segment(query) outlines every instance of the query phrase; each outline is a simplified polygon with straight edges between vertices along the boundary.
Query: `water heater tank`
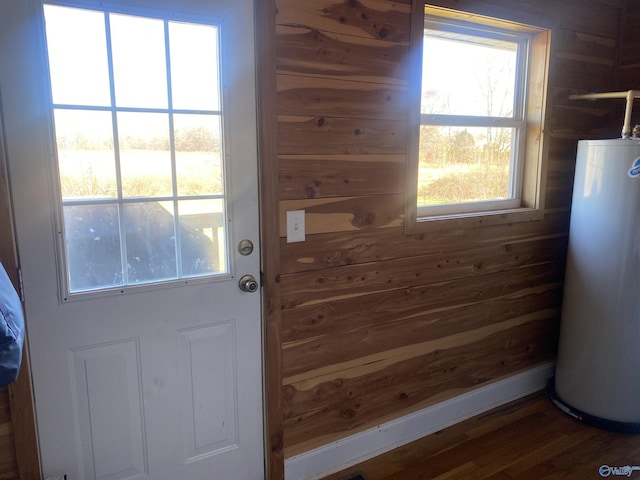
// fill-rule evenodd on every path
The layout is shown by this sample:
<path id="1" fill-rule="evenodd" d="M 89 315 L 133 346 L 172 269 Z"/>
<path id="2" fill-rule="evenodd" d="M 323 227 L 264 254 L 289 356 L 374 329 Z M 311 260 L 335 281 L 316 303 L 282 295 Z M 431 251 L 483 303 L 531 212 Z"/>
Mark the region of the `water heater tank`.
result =
<path id="1" fill-rule="evenodd" d="M 580 141 L 578 146 L 559 346 L 555 380 L 552 384 L 552 396 L 560 408 L 585 422 L 613 430 L 640 433 L 640 139 L 627 139 Z"/>

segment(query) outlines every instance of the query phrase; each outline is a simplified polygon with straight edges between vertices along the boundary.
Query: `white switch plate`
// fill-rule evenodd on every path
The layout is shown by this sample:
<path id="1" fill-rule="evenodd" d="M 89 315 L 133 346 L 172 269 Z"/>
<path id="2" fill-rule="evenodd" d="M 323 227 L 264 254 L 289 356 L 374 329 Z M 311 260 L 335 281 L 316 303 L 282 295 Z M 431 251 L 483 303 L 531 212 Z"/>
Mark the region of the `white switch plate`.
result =
<path id="1" fill-rule="evenodd" d="M 287 211 L 286 224 L 287 222 L 287 243 L 301 242 L 305 241 L 305 210 L 299 210 L 297 211 Z"/>

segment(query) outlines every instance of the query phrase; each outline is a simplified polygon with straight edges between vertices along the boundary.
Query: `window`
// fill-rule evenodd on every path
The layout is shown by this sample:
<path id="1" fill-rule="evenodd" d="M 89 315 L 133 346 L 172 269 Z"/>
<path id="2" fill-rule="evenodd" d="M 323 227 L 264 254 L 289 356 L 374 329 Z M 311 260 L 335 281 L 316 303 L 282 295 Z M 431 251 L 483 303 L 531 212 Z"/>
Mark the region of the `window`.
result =
<path id="1" fill-rule="evenodd" d="M 549 37 L 548 31 L 509 22 L 427 6 L 420 5 L 414 11 L 414 28 L 412 43 L 414 58 L 410 91 L 411 98 L 407 220 L 407 231 L 415 231 L 418 225 L 432 227 L 441 220 L 469 223 L 491 216 L 491 221 L 511 221 L 541 217 L 542 197 L 541 193 L 542 149 L 541 138 Z"/>
<path id="2" fill-rule="evenodd" d="M 219 26 L 211 24 L 189 23 L 163 18 L 137 16 L 123 12 L 90 10 L 56 5 L 44 5 L 61 204 L 61 251 L 66 263 L 66 294 L 102 290 L 122 291 L 128 286 L 216 276 L 227 273 L 229 268 L 226 253 L 223 122 L 219 64 Z"/>

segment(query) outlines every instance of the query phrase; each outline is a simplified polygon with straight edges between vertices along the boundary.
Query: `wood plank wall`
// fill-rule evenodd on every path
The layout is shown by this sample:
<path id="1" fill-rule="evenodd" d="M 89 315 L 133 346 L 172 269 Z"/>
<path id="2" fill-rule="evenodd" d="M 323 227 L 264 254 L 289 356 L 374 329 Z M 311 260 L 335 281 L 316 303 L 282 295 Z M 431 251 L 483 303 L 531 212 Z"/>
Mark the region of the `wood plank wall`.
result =
<path id="1" fill-rule="evenodd" d="M 613 89 L 620 16 L 623 0 L 518 0 L 434 0 L 435 5 L 499 17 L 553 29 L 547 128 L 548 157 L 545 220 L 406 236 L 403 227 L 405 167 L 407 147 L 406 101 L 411 0 L 276 0 L 277 151 L 279 168 L 281 343 L 282 407 L 285 457 L 289 457 L 548 361 L 555 357 L 576 144 L 577 139 L 608 136 L 613 123 L 610 105 L 569 102 L 568 94 Z M 307 238 L 302 244 L 285 242 L 285 211 L 305 209 Z"/>
<path id="2" fill-rule="evenodd" d="M 405 104 L 410 0 L 276 0 L 275 28 L 278 131 L 276 146 L 279 181 L 278 196 L 281 211 L 306 208 L 307 242 L 292 245 L 280 240 L 279 258 L 281 287 L 271 296 L 281 299 L 281 328 L 267 335 L 282 346 L 280 352 L 269 351 L 267 362 L 278 364 L 282 354 L 282 399 L 268 404 L 282 407 L 285 454 L 290 456 L 525 369 L 554 356 L 576 140 L 618 135 L 618 122 L 608 104 L 569 102 L 566 95 L 585 91 L 640 88 L 639 34 L 640 4 L 624 0 L 526 0 L 457 0 L 433 2 L 441 6 L 503 17 L 553 29 L 551 74 L 547 140 L 550 146 L 545 221 L 405 237 L 402 226 L 406 140 Z M 19 478 L 8 389 L 0 389 L 0 480 Z M 619 15 L 626 2 L 624 45 L 618 50 Z M 280 455 L 281 442 L 276 442 L 273 455 Z"/>
<path id="3" fill-rule="evenodd" d="M 627 0 L 626 7 L 623 16 L 619 58 L 620 58 L 619 83 L 619 90 L 640 90 L 640 29 L 637 28 L 640 23 L 640 3 L 636 0 Z M 640 100 L 636 100 L 633 113 L 632 120 L 634 124 L 640 124 Z M 623 110 L 622 106 L 618 109 L 621 116 Z M 619 123 L 622 123 L 622 117 Z"/>

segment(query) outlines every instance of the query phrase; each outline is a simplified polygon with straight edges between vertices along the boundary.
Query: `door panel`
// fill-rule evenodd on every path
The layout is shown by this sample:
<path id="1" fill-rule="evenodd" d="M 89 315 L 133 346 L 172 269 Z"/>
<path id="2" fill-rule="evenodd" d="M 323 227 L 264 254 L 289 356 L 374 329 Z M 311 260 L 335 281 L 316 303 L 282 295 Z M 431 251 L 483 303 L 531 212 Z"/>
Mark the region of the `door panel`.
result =
<path id="1" fill-rule="evenodd" d="M 182 380 L 181 391 L 183 446 L 188 462 L 195 461 L 201 456 L 212 455 L 225 449 L 237 446 L 237 389 L 233 360 L 236 356 L 235 320 L 211 325 L 205 325 L 181 331 L 180 342 L 179 376 Z M 222 405 L 225 407 L 215 410 L 207 409 L 205 405 Z"/>
<path id="2" fill-rule="evenodd" d="M 142 378 L 140 373 L 139 352 L 139 342 L 136 339 L 78 349 L 70 352 L 73 413 L 78 425 L 77 430 L 79 434 L 79 453 L 85 478 L 141 478 L 147 473 L 142 402 Z"/>
<path id="3" fill-rule="evenodd" d="M 211 196 L 194 200 L 173 197 L 167 201 L 178 207 L 179 214 L 162 212 L 176 232 L 176 242 L 186 242 L 182 229 L 205 232 L 218 242 L 215 276 L 157 283 L 149 287 L 125 286 L 115 289 L 104 280 L 108 292 L 90 293 L 79 299 L 69 299 L 64 270 L 67 256 L 62 234 L 69 236 L 70 218 L 86 221 L 82 202 L 68 206 L 78 210 L 64 222 L 58 204 L 61 194 L 55 152 L 56 139 L 46 68 L 45 32 L 41 2 L 33 0 L 7 0 L 0 5 L 0 83 L 19 252 L 22 264 L 39 440 L 44 477 L 66 474 L 68 479 L 192 479 L 263 478 L 263 453 L 260 294 L 240 292 L 237 281 L 244 273 L 259 277 L 258 212 L 253 42 L 253 6 L 251 1 L 82 1 L 73 4 L 97 9 L 112 7 L 150 16 L 178 11 L 180 22 L 216 18 L 220 26 L 224 122 L 218 129 L 224 138 L 225 197 L 229 205 L 213 216 L 186 209 L 191 201 L 212 201 Z M 132 205 L 117 191 L 113 216 L 125 227 L 125 210 Z M 250 239 L 256 247 L 251 255 L 241 256 L 235 247 L 241 239 Z M 175 113 L 177 122 L 189 122 L 188 99 L 179 99 L 186 110 Z M 151 220 L 149 238 L 156 238 L 161 220 Z M 98 258 L 94 252 L 79 264 L 81 269 Z M 182 189 L 180 169 L 175 166 L 176 190 Z M 192 151 L 175 148 L 176 159 Z M 188 89 L 189 77 L 176 82 Z M 216 236 L 209 233 L 217 228 L 227 230 Z M 131 260 L 125 253 L 120 254 L 130 268 Z M 183 60 L 197 71 L 199 63 Z M 215 104 L 215 99 L 203 99 L 203 105 Z"/>

